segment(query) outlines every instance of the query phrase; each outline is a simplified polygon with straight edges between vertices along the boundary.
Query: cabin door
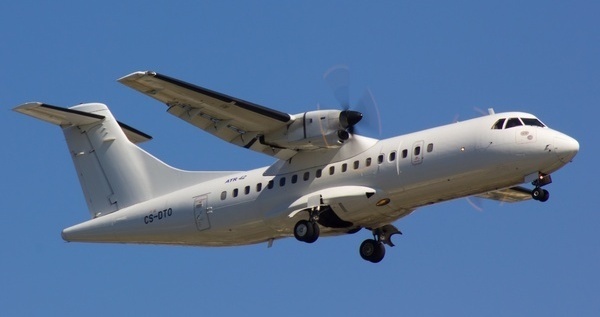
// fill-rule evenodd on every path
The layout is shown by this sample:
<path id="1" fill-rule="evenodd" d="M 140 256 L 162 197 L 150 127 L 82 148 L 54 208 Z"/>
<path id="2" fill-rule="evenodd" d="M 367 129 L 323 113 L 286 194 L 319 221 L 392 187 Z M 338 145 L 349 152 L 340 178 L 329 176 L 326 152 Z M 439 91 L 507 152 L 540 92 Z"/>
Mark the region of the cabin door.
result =
<path id="1" fill-rule="evenodd" d="M 207 195 L 203 195 L 194 197 L 194 214 L 197 230 L 202 231 L 210 228 L 210 221 L 207 212 Z"/>

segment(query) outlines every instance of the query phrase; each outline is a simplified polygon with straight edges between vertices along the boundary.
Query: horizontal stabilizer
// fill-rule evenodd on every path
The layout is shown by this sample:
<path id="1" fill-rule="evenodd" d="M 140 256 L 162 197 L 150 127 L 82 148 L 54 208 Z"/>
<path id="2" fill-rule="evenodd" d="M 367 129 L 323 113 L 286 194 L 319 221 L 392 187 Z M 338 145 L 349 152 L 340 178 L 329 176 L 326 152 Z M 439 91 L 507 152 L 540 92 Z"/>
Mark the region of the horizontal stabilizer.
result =
<path id="1" fill-rule="evenodd" d="M 77 126 L 91 124 L 103 120 L 105 117 L 101 115 L 65 108 L 63 108 L 46 104 L 37 102 L 30 102 L 32 103 L 27 103 L 14 108 L 13 110 L 36 118 L 47 122 L 62 126 Z"/>
<path id="2" fill-rule="evenodd" d="M 31 102 L 15 107 L 13 110 L 62 127 L 87 125 L 104 120 L 105 116 L 73 109 L 59 107 L 39 102 Z M 129 140 L 134 143 L 140 143 L 153 139 L 150 135 L 144 133 L 123 123 L 117 122 Z"/>
<path id="3" fill-rule="evenodd" d="M 147 141 L 152 140 L 152 136 L 149 135 L 121 122 L 117 121 L 117 122 L 129 140 L 130 141 L 135 144 L 141 143 Z"/>
<path id="4" fill-rule="evenodd" d="M 527 200 L 532 199 L 531 190 L 520 186 L 513 187 L 489 192 L 478 195 L 476 197 L 495 200 L 503 202 L 518 202 Z"/>

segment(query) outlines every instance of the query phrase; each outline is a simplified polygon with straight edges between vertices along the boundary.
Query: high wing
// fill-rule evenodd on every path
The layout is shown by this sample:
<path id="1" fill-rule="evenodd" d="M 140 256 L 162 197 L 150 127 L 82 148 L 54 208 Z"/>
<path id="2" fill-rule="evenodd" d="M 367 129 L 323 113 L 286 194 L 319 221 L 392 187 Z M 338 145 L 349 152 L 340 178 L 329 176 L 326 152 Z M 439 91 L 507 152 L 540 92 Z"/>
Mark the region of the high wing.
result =
<path id="1" fill-rule="evenodd" d="M 166 104 L 169 113 L 186 121 L 228 142 L 262 153 L 282 159 L 290 158 L 297 153 L 296 149 L 278 146 L 265 141 L 264 136 L 273 132 L 284 129 L 294 121 L 294 116 L 210 90 L 173 78 L 151 71 L 135 72 L 117 80 L 125 85 L 141 92 Z"/>

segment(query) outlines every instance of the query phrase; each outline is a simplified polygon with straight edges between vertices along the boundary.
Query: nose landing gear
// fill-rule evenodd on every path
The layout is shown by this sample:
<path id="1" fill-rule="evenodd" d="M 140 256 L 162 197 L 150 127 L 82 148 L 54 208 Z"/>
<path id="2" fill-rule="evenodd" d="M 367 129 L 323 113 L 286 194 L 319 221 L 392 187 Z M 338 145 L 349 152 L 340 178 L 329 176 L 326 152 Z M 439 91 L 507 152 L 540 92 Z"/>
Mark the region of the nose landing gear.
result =
<path id="1" fill-rule="evenodd" d="M 548 191 L 544 189 L 540 188 L 546 185 L 552 183 L 552 180 L 550 175 L 539 173 L 538 178 L 531 183 L 536 187 L 532 190 L 531 194 L 533 199 L 541 202 L 545 202 L 549 199 L 550 195 Z"/>

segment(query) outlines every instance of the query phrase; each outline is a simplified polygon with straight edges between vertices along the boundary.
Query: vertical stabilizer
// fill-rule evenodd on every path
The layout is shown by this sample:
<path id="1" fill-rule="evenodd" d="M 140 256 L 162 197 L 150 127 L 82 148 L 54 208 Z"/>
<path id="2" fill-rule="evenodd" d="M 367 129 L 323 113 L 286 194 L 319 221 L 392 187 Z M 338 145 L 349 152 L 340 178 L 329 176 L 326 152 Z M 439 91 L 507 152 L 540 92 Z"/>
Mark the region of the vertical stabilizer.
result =
<path id="1" fill-rule="evenodd" d="M 98 217 L 158 196 L 227 174 L 228 172 L 213 173 L 209 172 L 191 172 L 179 170 L 166 165 L 131 142 L 149 139 L 150 137 L 130 127 L 117 122 L 106 105 L 98 103 L 83 104 L 67 109 L 39 103 L 28 103 L 15 108 L 14 110 L 60 126 L 63 131 L 91 216 Z"/>

